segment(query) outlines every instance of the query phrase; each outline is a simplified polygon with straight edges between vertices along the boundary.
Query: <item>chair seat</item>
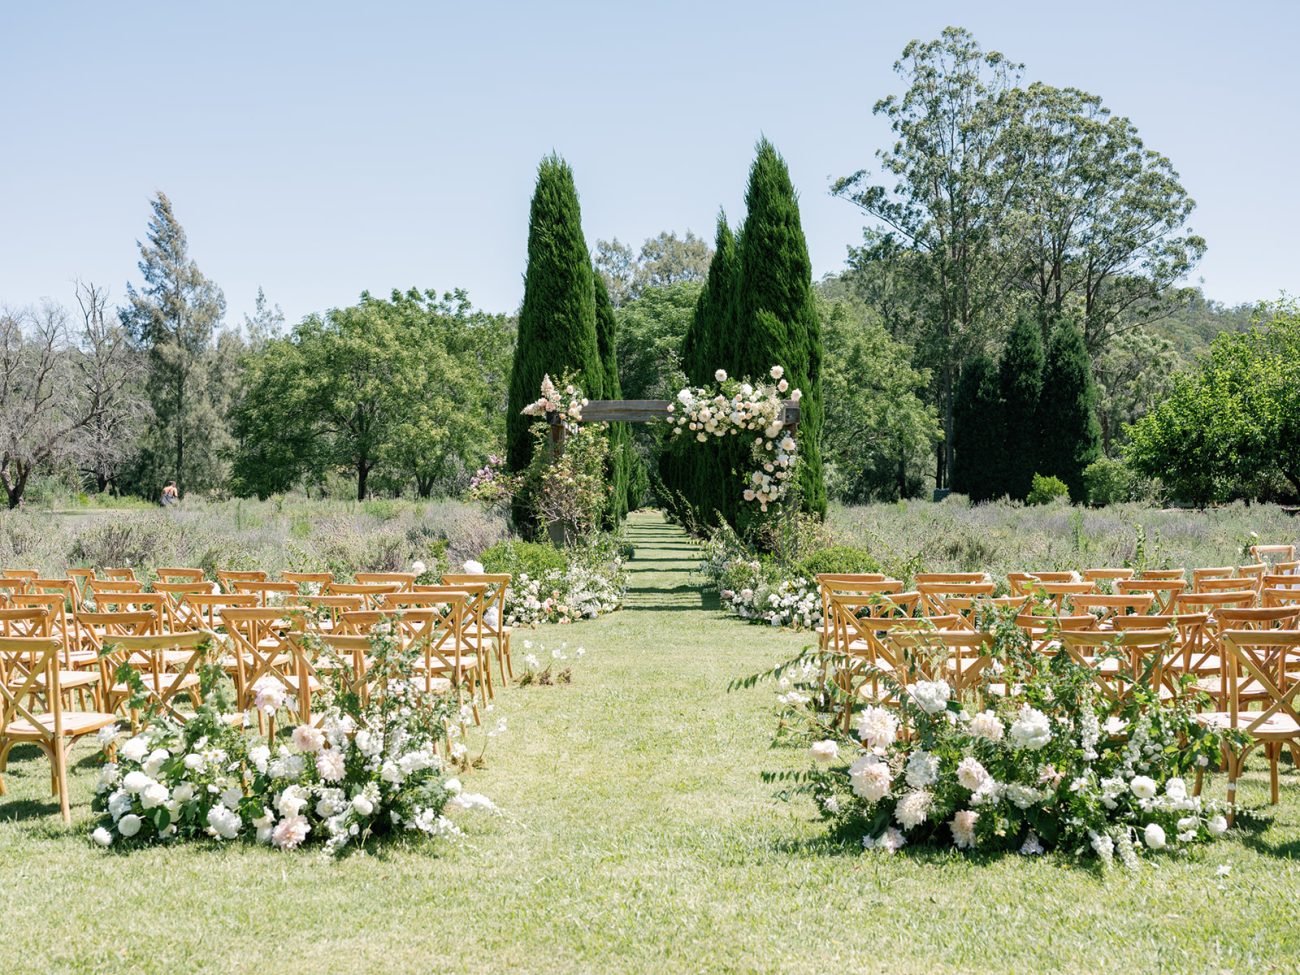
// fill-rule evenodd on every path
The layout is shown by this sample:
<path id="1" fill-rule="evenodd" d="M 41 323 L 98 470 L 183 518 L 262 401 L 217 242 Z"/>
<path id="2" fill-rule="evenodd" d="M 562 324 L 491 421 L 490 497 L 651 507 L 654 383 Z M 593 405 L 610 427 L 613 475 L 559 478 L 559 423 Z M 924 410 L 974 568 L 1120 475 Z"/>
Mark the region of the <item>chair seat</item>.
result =
<path id="1" fill-rule="evenodd" d="M 100 729 L 118 723 L 118 716 L 104 713 L 69 711 L 62 714 L 63 737 L 78 737 L 96 732 Z M 3 736 L 9 739 L 24 741 L 37 741 L 49 739 L 53 734 L 54 718 L 52 714 L 36 715 L 39 726 L 25 719 L 12 720 L 4 729 Z"/>
<path id="2" fill-rule="evenodd" d="M 511 632 L 511 626 L 503 626 L 497 627 L 485 626 L 481 628 L 483 632 L 491 636 L 504 635 L 509 635 Z M 480 629 L 476 624 L 472 624 L 463 628 L 463 632 L 468 633 L 477 633 Z"/>
<path id="3" fill-rule="evenodd" d="M 1248 733 L 1258 739 L 1282 740 L 1300 736 L 1300 724 L 1287 713 L 1274 713 L 1257 727 L 1250 729 Z M 1194 717 L 1197 721 L 1209 727 L 1223 729 L 1234 728 L 1231 715 L 1227 712 L 1202 712 Z M 1235 728 L 1247 730 L 1260 712 L 1239 711 Z"/>
<path id="4" fill-rule="evenodd" d="M 450 659 L 445 663 L 437 658 L 432 658 L 428 660 L 422 659 L 417 660 L 412 664 L 415 671 L 435 673 L 442 672 L 448 672 L 455 669 L 454 661 Z M 474 670 L 478 665 L 478 658 L 473 655 L 462 655 L 459 659 L 459 666 L 461 670 Z"/>
<path id="5" fill-rule="evenodd" d="M 59 681 L 61 690 L 66 690 L 97 685 L 100 680 L 100 675 L 96 672 L 76 670 L 59 670 Z M 21 688 L 26 681 L 26 677 L 13 679 L 8 682 L 10 687 Z M 36 676 L 35 685 L 44 688 L 47 683 L 45 673 Z"/>
<path id="6" fill-rule="evenodd" d="M 142 675 L 142 680 L 147 690 L 153 690 L 159 686 L 168 690 L 181 689 L 200 685 L 200 678 L 194 674 L 181 675 L 177 674 L 160 674 L 156 685 L 152 675 Z M 132 687 L 124 683 L 115 683 L 112 688 L 112 693 L 116 695 L 125 695 L 133 693 Z"/>

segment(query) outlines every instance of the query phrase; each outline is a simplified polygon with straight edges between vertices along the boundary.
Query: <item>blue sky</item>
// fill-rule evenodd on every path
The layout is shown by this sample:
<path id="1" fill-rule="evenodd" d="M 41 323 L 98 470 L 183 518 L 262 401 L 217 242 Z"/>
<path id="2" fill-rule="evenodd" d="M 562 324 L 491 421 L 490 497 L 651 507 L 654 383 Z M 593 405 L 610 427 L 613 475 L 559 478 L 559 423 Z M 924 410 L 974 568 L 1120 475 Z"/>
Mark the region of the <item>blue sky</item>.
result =
<path id="1" fill-rule="evenodd" d="M 70 303 L 74 277 L 107 284 L 119 298 L 135 269 L 154 191 L 169 193 L 202 269 L 225 290 L 232 322 L 251 309 L 258 285 L 293 319 L 394 287 L 466 288 L 477 305 L 513 311 L 521 298 L 528 204 L 538 159 L 554 147 L 576 170 L 588 243 L 614 236 L 635 244 L 665 228 L 710 235 L 718 206 L 737 219 L 754 141 L 765 132 L 791 164 L 816 274 L 837 270 L 864 224 L 854 207 L 827 195 L 830 179 L 869 165 L 889 133 L 870 107 L 899 86 L 891 67 L 908 39 L 934 37 L 947 23 L 966 25 L 982 43 L 1026 64 L 1026 77 L 1098 93 L 1114 112 L 1132 117 L 1149 146 L 1169 156 L 1199 205 L 1191 224 L 1210 244 L 1197 274 L 1210 297 L 1231 303 L 1300 292 L 1299 221 L 1300 93 L 1293 76 L 1300 3 L 1094 2 L 1071 6 L 1008 2 L 550 3 L 7 3 L 0 12 L 0 304 L 24 304 L 48 296 Z"/>

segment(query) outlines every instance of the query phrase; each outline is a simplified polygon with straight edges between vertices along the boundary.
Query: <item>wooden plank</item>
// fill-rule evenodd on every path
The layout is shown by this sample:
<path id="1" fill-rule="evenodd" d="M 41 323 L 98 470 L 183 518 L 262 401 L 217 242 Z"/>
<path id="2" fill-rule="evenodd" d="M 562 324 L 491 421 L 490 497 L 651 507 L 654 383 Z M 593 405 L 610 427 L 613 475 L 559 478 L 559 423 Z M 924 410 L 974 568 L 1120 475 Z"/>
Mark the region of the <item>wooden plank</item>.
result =
<path id="1" fill-rule="evenodd" d="M 667 400 L 592 400 L 583 409 L 583 420 L 589 422 L 645 422 L 663 419 L 669 415 L 667 408 L 671 402 Z M 785 422 L 787 426 L 797 426 L 800 420 L 800 406 L 796 401 L 787 400 L 785 406 Z"/>

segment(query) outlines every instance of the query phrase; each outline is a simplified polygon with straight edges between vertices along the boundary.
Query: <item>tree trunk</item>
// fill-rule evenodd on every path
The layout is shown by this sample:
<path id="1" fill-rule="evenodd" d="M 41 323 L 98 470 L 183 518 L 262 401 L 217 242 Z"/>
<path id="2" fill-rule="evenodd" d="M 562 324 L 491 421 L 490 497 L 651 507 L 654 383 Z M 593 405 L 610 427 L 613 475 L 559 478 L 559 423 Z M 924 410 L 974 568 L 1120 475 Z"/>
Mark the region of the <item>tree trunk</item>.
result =
<path id="1" fill-rule="evenodd" d="M 428 499 L 431 494 L 434 482 L 432 477 L 426 478 L 422 478 L 417 475 L 416 480 L 417 494 L 422 499 Z"/>
<path id="2" fill-rule="evenodd" d="M 367 496 L 367 483 L 370 467 L 369 463 L 363 460 L 357 464 L 357 501 L 364 501 Z"/>
<path id="3" fill-rule="evenodd" d="M 8 508 L 12 510 L 19 507 L 28 477 L 28 472 L 21 469 L 12 483 L 6 475 L 3 479 L 4 486 L 6 491 Z"/>

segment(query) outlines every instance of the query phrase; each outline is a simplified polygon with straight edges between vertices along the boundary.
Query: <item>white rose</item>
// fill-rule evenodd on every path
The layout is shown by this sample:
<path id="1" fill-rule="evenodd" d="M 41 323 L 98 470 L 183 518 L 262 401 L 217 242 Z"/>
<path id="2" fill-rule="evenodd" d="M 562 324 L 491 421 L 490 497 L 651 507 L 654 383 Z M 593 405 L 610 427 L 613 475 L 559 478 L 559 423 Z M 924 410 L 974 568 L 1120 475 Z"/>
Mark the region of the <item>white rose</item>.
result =
<path id="1" fill-rule="evenodd" d="M 1046 715 L 1034 708 L 1023 705 L 1009 732 L 1012 742 L 1019 748 L 1027 750 L 1040 750 L 1048 744 L 1052 737 L 1050 721 Z"/>
<path id="2" fill-rule="evenodd" d="M 117 825 L 118 830 L 123 837 L 128 838 L 135 836 L 140 830 L 143 822 L 140 816 L 133 813 L 122 816 Z"/>
<path id="3" fill-rule="evenodd" d="M 192 785 L 188 783 L 182 783 L 176 787 L 173 793 L 173 799 L 178 803 L 186 803 L 190 801 L 194 798 L 194 790 Z"/>
<path id="4" fill-rule="evenodd" d="M 147 786 L 141 793 L 141 804 L 144 809 L 151 809 L 167 803 L 170 797 L 168 788 L 160 783 L 154 782 Z"/>
<path id="5" fill-rule="evenodd" d="M 1226 818 L 1221 815 L 1216 815 L 1208 820 L 1206 824 L 1206 828 L 1211 835 L 1215 837 L 1221 836 L 1228 830 L 1228 824 Z"/>
<path id="6" fill-rule="evenodd" d="M 1176 777 L 1170 779 L 1166 784 L 1165 789 L 1168 796 L 1175 801 L 1182 801 L 1186 799 L 1188 794 L 1185 781 L 1181 778 Z"/>
<path id="7" fill-rule="evenodd" d="M 140 736 L 135 736 L 124 743 L 121 747 L 121 751 L 122 757 L 130 761 L 139 763 L 143 761 L 148 752 L 148 744 L 144 738 Z"/>
<path id="8" fill-rule="evenodd" d="M 143 769 L 146 774 L 152 777 L 157 778 L 162 769 L 162 764 L 171 757 L 169 752 L 165 749 L 160 748 L 152 751 L 143 765 Z"/>
<path id="9" fill-rule="evenodd" d="M 720 383 L 725 382 L 727 378 L 727 372 L 723 369 L 717 369 L 714 375 L 716 381 Z"/>
<path id="10" fill-rule="evenodd" d="M 937 781 L 939 760 L 937 756 L 922 750 L 917 750 L 909 756 L 905 770 L 905 777 L 909 786 L 918 790 L 923 789 Z"/>
<path id="11" fill-rule="evenodd" d="M 974 736 L 997 742 L 1003 739 L 1005 728 L 1003 723 L 993 711 L 986 710 L 973 716 L 970 723 L 970 731 Z"/>
<path id="12" fill-rule="evenodd" d="M 112 833 L 107 829 L 101 826 L 95 829 L 92 834 L 92 838 L 94 842 L 102 847 L 107 847 L 111 845 L 113 841 Z"/>
<path id="13" fill-rule="evenodd" d="M 134 770 L 126 774 L 122 781 L 122 785 L 126 792 L 133 794 L 138 794 L 144 791 L 147 787 L 153 783 L 153 779 L 143 772 L 138 770 Z"/>
<path id="14" fill-rule="evenodd" d="M 206 761 L 202 755 L 195 753 L 190 753 L 185 756 L 183 763 L 186 770 L 193 771 L 200 771 L 206 766 Z"/>
<path id="15" fill-rule="evenodd" d="M 972 756 L 967 756 L 961 760 L 957 768 L 957 778 L 960 785 L 973 792 L 977 790 L 989 780 L 988 773 L 977 759 Z"/>
<path id="16" fill-rule="evenodd" d="M 1149 800 L 1154 798 L 1157 793 L 1157 785 L 1152 778 L 1145 776 L 1136 776 L 1131 781 L 1130 786 L 1131 790 L 1136 797 L 1142 800 Z"/>
<path id="17" fill-rule="evenodd" d="M 422 575 L 427 571 L 427 567 L 422 561 L 416 560 L 411 564 L 411 571 L 418 576 Z"/>
<path id="18" fill-rule="evenodd" d="M 809 754 L 814 761 L 822 765 L 829 765 L 838 758 L 838 746 L 835 741 L 827 739 L 816 742 L 809 748 Z"/>
<path id="19" fill-rule="evenodd" d="M 778 365 L 771 367 L 770 373 L 772 380 L 780 380 L 784 374 L 783 366 Z"/>
<path id="20" fill-rule="evenodd" d="M 353 810 L 363 817 L 370 816 L 373 812 L 373 804 L 370 799 L 363 795 L 358 795 L 353 798 L 351 805 Z"/>
<path id="21" fill-rule="evenodd" d="M 1166 835 L 1162 827 L 1156 823 L 1150 823 L 1145 828 L 1143 835 L 1144 841 L 1147 847 L 1153 850 L 1158 850 L 1164 848 L 1166 844 Z"/>
<path id="22" fill-rule="evenodd" d="M 946 710 L 951 694 L 950 684 L 943 680 L 936 681 L 918 681 L 907 686 L 907 690 L 916 705 L 928 714 L 934 715 Z"/>

